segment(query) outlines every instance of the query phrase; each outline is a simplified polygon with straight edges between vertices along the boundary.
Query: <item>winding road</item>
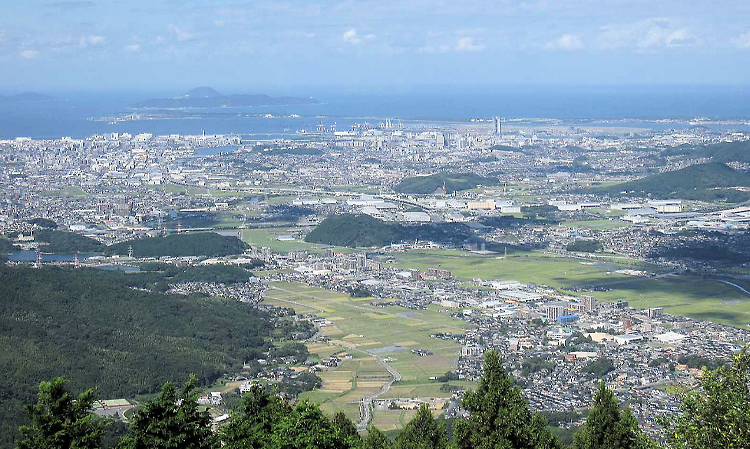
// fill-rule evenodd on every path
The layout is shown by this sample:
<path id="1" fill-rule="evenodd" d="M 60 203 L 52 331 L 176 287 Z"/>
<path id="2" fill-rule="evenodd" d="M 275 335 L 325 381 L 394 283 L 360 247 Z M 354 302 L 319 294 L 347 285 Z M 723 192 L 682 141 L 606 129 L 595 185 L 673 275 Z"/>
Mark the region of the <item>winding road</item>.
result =
<path id="1" fill-rule="evenodd" d="M 367 430 L 368 425 L 371 419 L 371 415 L 373 406 L 373 400 L 379 396 L 388 392 L 393 383 L 401 380 L 401 375 L 398 371 L 376 355 L 369 351 L 362 351 L 372 356 L 389 372 L 392 377 L 390 381 L 383 385 L 379 391 L 369 396 L 362 398 L 360 402 L 360 418 L 356 424 L 358 432 Z"/>

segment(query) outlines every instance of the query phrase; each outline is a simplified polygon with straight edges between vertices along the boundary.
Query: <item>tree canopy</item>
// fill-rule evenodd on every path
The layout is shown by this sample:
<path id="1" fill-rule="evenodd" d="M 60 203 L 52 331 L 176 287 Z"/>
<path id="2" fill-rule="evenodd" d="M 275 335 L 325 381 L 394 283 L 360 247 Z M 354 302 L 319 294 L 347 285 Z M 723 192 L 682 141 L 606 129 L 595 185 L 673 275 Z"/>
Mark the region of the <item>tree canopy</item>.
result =
<path id="1" fill-rule="evenodd" d="M 59 449 L 63 448 L 80 449 L 98 449 L 101 444 L 106 426 L 105 422 L 97 419 L 90 411 L 94 398 L 94 390 L 90 389 L 80 394 L 76 399 L 67 391 L 66 381 L 59 377 L 49 382 L 40 382 L 38 394 L 38 403 L 26 407 L 32 424 L 20 427 L 21 439 L 17 445 L 17 449 Z"/>
<path id="2" fill-rule="evenodd" d="M 656 447 L 655 443 L 643 434 L 639 427 L 638 422 L 628 407 L 621 411 L 613 392 L 606 387 L 605 383 L 601 381 L 597 392 L 594 397 L 594 405 L 587 417 L 584 427 L 575 434 L 574 449 L 644 449 Z"/>
<path id="3" fill-rule="evenodd" d="M 551 449 L 560 447 L 556 439 L 546 427 L 546 422 L 542 416 L 531 412 L 519 386 L 515 385 L 513 379 L 503 368 L 499 354 L 495 351 L 488 351 L 485 356 L 483 373 L 476 391 L 469 391 L 465 395 L 461 405 L 472 414 L 467 420 L 458 422 L 455 429 L 457 448 L 462 449 L 493 449 L 497 448 L 534 449 Z"/>
<path id="4" fill-rule="evenodd" d="M 729 448 L 744 449 L 750 447 L 750 347 L 745 347 L 734 359 L 732 365 L 723 365 L 712 371 L 707 371 L 700 381 L 700 390 L 684 393 L 681 398 L 681 415 L 675 419 L 661 418 L 661 424 L 669 429 L 668 436 L 669 445 L 675 449 L 712 449 Z"/>

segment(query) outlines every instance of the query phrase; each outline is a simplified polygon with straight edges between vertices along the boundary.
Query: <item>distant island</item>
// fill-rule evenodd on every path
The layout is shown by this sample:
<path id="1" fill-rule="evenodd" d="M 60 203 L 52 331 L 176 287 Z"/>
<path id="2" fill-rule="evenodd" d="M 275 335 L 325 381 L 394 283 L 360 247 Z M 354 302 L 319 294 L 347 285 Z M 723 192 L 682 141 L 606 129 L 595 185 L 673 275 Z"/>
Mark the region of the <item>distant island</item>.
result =
<path id="1" fill-rule="evenodd" d="M 236 94 L 224 95 L 209 87 L 198 87 L 178 96 L 170 98 L 151 99 L 129 105 L 134 108 L 159 108 L 170 109 L 193 108 L 238 107 L 261 106 L 280 106 L 313 104 L 317 103 L 316 99 L 289 96 L 273 97 L 263 94 Z"/>
<path id="2" fill-rule="evenodd" d="M 47 95 L 34 92 L 25 92 L 16 95 L 6 96 L 0 95 L 0 103 L 20 103 L 27 102 L 48 101 L 53 99 L 53 97 Z"/>

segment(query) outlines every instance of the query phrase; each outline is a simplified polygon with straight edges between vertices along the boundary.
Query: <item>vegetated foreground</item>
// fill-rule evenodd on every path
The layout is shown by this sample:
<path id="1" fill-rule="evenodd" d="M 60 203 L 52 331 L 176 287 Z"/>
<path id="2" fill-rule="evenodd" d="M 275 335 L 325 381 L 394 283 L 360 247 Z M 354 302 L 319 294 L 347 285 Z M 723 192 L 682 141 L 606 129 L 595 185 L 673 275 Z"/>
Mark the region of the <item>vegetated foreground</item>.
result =
<path id="1" fill-rule="evenodd" d="M 548 428 L 544 417 L 530 411 L 519 387 L 504 369 L 498 353 L 490 350 L 486 355 L 482 375 L 476 390 L 467 392 L 460 404 L 469 416 L 452 422 L 450 439 L 445 421 L 435 419 L 426 404 L 421 405 L 414 417 L 392 441 L 375 427 L 371 427 L 367 437 L 361 438 L 352 422 L 339 412 L 331 420 L 316 406 L 305 400 L 293 406 L 257 385 L 245 396 L 239 413 L 231 416 L 226 424 L 215 433 L 210 428 L 210 415 L 198 408 L 194 377 L 190 378 L 181 391 L 172 383 L 166 383 L 160 394 L 136 413 L 118 447 L 123 449 L 175 447 L 190 449 L 246 448 L 395 449 L 472 449 L 477 448 L 562 449 L 562 445 Z M 746 348 L 734 358 L 733 364 L 707 372 L 700 382 L 702 390 L 683 395 L 681 405 L 683 414 L 676 418 L 661 416 L 658 423 L 668 429 L 667 448 L 717 449 L 731 447 L 744 448 L 750 439 L 750 394 L 750 348 Z M 38 402 L 28 408 L 32 424 L 21 427 L 20 449 L 47 447 L 95 448 L 100 446 L 106 424 L 91 417 L 89 409 L 93 401 L 93 390 L 88 390 L 79 396 L 77 401 L 67 392 L 64 380 L 59 378 L 40 384 Z M 629 407 L 620 408 L 613 393 L 601 382 L 584 425 L 577 431 L 571 449 L 615 448 L 620 449 L 656 449 L 659 445 L 643 433 Z"/>
<path id="2" fill-rule="evenodd" d="M 165 274 L 137 273 L 133 276 L 93 269 L 13 268 L 0 265 L 0 364 L 4 367 L 0 385 L 0 447 L 9 447 L 22 416 L 22 404 L 32 401 L 40 381 L 65 375 L 73 389 L 80 390 L 93 385 L 98 387 L 97 396 L 101 398 L 131 397 L 154 392 L 167 380 L 184 378 L 189 373 L 195 373 L 201 385 L 212 382 L 225 373 L 241 369 L 244 361 L 258 359 L 271 345 L 269 338 L 274 332 L 274 324 L 269 315 L 237 301 L 199 296 L 166 295 L 128 288 L 127 283 L 143 288 L 163 281 L 156 279 Z M 178 274 L 183 279 L 200 279 L 200 269 Z"/>

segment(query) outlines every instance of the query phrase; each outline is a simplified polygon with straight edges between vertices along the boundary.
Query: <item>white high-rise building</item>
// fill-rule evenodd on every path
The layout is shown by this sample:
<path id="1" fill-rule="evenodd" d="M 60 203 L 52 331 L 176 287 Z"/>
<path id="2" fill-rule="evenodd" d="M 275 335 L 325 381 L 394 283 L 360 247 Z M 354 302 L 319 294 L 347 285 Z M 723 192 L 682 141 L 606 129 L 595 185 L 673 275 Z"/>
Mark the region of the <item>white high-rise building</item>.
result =
<path id="1" fill-rule="evenodd" d="M 502 130 L 501 127 L 501 121 L 500 117 L 495 116 L 493 120 L 494 128 L 494 134 L 497 135 L 501 135 Z"/>

